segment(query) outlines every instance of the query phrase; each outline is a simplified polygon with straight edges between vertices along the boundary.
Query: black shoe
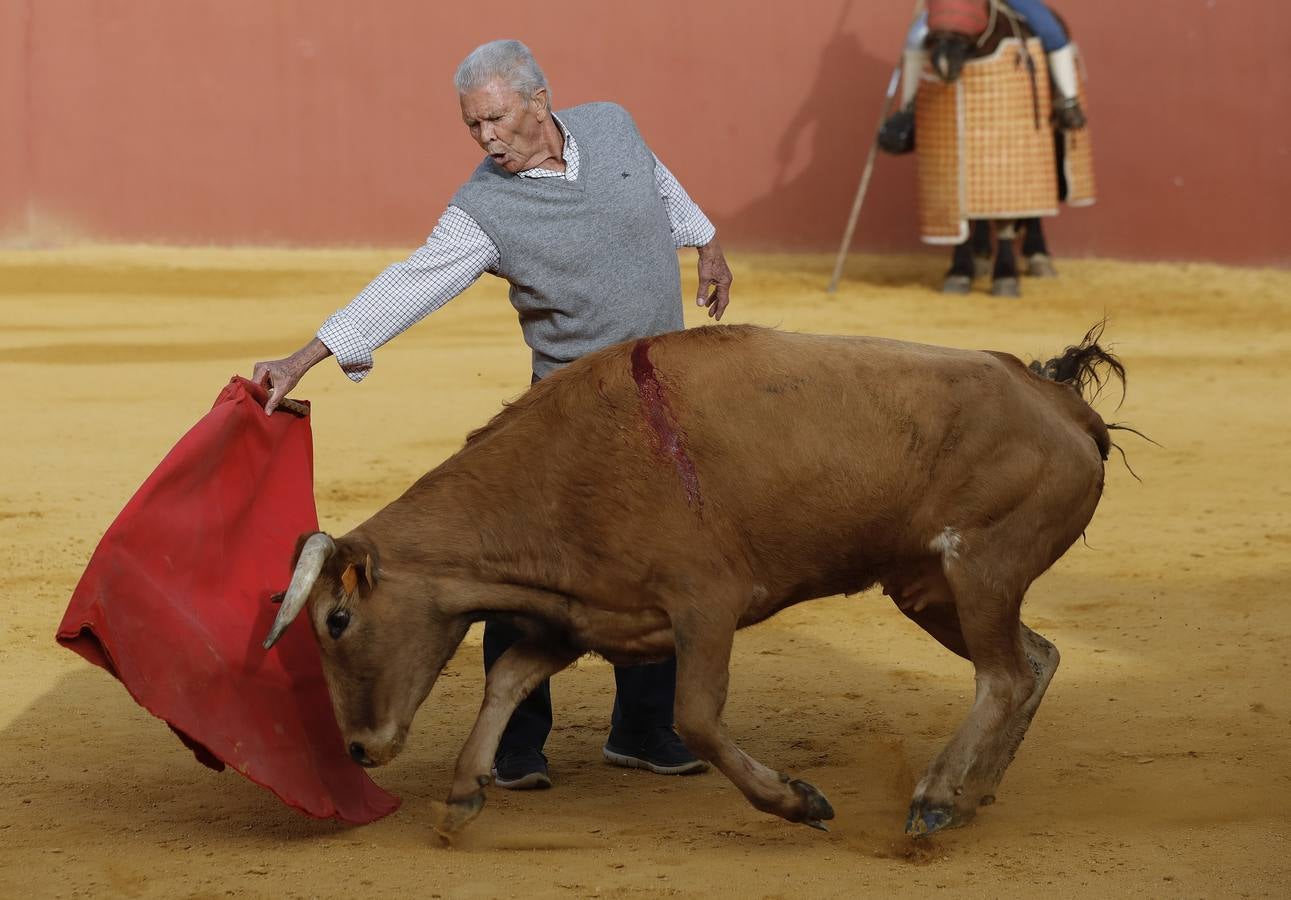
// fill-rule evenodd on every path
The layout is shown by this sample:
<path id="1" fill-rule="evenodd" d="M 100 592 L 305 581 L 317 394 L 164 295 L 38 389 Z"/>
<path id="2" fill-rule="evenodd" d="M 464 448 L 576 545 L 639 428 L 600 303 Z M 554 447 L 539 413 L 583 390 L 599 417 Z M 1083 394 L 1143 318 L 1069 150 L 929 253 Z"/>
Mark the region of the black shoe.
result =
<path id="1" fill-rule="evenodd" d="M 613 729 L 603 748 L 603 757 L 609 763 L 625 767 L 646 769 L 656 774 L 673 775 L 696 774 L 708 770 L 708 764 L 694 756 L 687 748 L 672 728 L 656 728 L 642 735 Z"/>
<path id="2" fill-rule="evenodd" d="M 1054 113 L 1056 123 L 1061 130 L 1078 130 L 1086 126 L 1086 118 L 1076 98 L 1061 98 L 1055 105 Z"/>
<path id="3" fill-rule="evenodd" d="M 547 789 L 552 786 L 546 758 L 541 752 L 529 750 L 502 753 L 496 758 L 492 772 L 494 785 L 511 790 L 524 790 Z"/>
<path id="4" fill-rule="evenodd" d="M 912 152 L 915 148 L 915 116 L 912 102 L 910 105 L 894 114 L 881 125 L 878 135 L 879 146 L 885 152 L 896 155 Z"/>

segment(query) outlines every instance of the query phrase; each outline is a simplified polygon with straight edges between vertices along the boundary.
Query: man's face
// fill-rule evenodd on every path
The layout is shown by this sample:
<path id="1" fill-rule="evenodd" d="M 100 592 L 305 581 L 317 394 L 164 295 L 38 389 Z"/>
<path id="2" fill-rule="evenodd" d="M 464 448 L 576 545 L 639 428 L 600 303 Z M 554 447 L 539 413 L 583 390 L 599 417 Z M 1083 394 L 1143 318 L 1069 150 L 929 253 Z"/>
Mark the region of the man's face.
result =
<path id="1" fill-rule="evenodd" d="M 543 142 L 543 125 L 548 115 L 545 89 L 528 98 L 523 97 L 502 79 L 496 79 L 459 96 L 463 119 L 472 137 L 499 167 L 513 174 L 533 167 L 550 156 Z"/>

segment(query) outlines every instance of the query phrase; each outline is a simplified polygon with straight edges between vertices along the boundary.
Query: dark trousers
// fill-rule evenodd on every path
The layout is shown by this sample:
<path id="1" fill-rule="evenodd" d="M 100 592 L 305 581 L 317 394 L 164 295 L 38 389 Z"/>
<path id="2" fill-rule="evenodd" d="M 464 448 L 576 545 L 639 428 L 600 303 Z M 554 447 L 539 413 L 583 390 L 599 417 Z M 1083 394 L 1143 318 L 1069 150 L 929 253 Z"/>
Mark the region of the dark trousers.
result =
<path id="1" fill-rule="evenodd" d="M 610 722 L 617 739 L 627 742 L 656 728 L 672 727 L 676 671 L 675 658 L 660 663 L 615 668 L 616 695 Z M 498 748 L 498 756 L 521 751 L 541 751 L 552 727 L 553 718 L 550 681 L 546 680 L 519 704 L 505 729 Z M 507 621 L 487 620 L 484 633 L 484 664 L 486 673 L 503 653 L 521 638 L 522 632 Z"/>
<path id="2" fill-rule="evenodd" d="M 616 693 L 611 719 L 612 729 L 620 739 L 628 740 L 658 727 L 672 727 L 676 672 L 676 658 L 661 663 L 615 668 Z M 553 720 L 550 681 L 546 680 L 517 707 L 505 729 L 498 748 L 498 756 L 519 751 L 541 751 L 551 730 Z M 486 673 L 503 653 L 521 638 L 522 632 L 510 623 L 491 619 L 486 621 L 483 646 L 484 664 Z M 540 379 L 534 373 L 531 385 Z"/>

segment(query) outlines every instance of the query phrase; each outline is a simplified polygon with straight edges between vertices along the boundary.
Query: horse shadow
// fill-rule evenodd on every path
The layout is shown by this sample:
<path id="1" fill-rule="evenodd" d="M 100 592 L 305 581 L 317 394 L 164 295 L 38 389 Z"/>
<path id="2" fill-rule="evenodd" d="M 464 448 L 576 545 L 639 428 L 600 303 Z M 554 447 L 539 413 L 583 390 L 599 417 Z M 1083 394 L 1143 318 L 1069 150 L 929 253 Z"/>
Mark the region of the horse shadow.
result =
<path id="1" fill-rule="evenodd" d="M 831 36 L 819 51 L 815 77 L 775 143 L 775 161 L 768 186 L 761 194 L 722 219 L 722 230 L 752 249 L 804 251 L 838 247 L 877 127 L 887 85 L 900 52 L 902 35 L 893 34 L 893 59 L 884 60 L 866 50 L 856 33 L 849 30 L 846 11 L 839 19 Z M 871 252 L 917 251 L 917 209 L 914 202 L 915 170 L 912 157 L 879 155 L 852 245 Z M 907 263 L 908 278 L 926 281 L 929 273 Z M 848 276 L 865 279 L 864 265 L 855 265 Z"/>

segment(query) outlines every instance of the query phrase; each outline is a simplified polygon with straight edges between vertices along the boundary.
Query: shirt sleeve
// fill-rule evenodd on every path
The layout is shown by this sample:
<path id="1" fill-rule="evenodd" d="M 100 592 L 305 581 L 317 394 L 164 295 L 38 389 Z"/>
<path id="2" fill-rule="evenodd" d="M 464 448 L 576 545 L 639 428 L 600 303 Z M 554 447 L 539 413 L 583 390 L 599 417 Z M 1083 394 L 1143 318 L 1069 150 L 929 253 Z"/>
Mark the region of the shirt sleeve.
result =
<path id="1" fill-rule="evenodd" d="M 709 243 L 715 235 L 716 228 L 689 196 L 676 178 L 655 155 L 654 160 L 654 170 L 657 187 L 667 212 L 676 247 L 698 247 Z"/>
<path id="2" fill-rule="evenodd" d="M 346 306 L 329 317 L 318 330 L 317 336 L 331 351 L 345 374 L 355 382 L 361 381 L 372 369 L 375 350 L 461 293 L 485 272 L 495 270 L 500 264 L 500 256 L 496 246 L 474 219 L 458 207 L 449 206 L 425 243 L 405 261 L 389 266 Z"/>

